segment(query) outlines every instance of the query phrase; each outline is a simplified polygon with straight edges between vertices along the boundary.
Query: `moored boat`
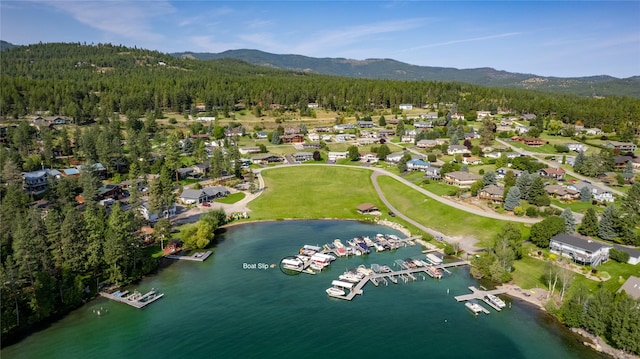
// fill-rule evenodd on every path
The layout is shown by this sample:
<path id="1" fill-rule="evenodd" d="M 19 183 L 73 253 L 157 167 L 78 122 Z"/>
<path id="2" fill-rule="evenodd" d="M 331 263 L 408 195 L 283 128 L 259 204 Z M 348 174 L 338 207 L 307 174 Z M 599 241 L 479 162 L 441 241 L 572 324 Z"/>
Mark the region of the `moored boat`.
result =
<path id="1" fill-rule="evenodd" d="M 481 312 L 483 311 L 483 307 L 481 306 L 477 303 L 472 301 L 469 301 L 465 303 L 465 306 L 476 315 Z"/>
<path id="2" fill-rule="evenodd" d="M 487 294 L 485 298 L 486 300 L 497 307 L 501 309 L 506 307 L 506 305 L 504 301 L 503 300 L 496 296 L 491 294 Z"/>

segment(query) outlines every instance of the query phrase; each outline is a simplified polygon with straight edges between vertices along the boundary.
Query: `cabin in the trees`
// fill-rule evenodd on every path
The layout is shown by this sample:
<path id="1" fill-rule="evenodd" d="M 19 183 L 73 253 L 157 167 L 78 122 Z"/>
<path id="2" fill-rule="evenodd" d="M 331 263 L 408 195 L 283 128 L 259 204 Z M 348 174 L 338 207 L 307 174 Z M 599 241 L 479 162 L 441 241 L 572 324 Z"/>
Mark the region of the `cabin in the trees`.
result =
<path id="1" fill-rule="evenodd" d="M 199 204 L 212 201 L 213 199 L 224 197 L 230 194 L 230 191 L 226 187 L 222 186 L 217 186 L 213 187 L 205 187 L 201 189 L 186 189 L 181 193 L 180 198 L 181 201 L 186 204 Z"/>

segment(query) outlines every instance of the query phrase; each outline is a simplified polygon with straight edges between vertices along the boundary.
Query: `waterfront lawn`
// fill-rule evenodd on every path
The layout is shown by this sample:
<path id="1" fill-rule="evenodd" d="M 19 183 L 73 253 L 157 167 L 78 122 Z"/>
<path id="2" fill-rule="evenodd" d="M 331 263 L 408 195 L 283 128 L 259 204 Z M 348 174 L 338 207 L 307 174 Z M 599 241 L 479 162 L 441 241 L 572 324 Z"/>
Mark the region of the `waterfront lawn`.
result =
<path id="1" fill-rule="evenodd" d="M 514 270 L 511 274 L 514 282 L 523 289 L 527 289 L 539 287 L 545 287 L 545 284 L 543 280 L 543 275 L 545 264 L 544 262 L 529 256 L 525 254 L 522 259 L 515 261 L 513 265 Z"/>
<path id="2" fill-rule="evenodd" d="M 450 207 L 424 195 L 388 176 L 379 176 L 377 180 L 387 200 L 402 213 L 427 227 L 432 228 L 450 236 L 470 236 L 480 240 L 475 246 L 488 247 L 497 234 L 507 222 L 495 219 L 483 217 Z"/>
<path id="3" fill-rule="evenodd" d="M 325 218 L 348 219 L 363 219 L 366 218 L 355 210 L 357 206 L 364 203 L 372 203 L 386 214 L 387 210 L 380 200 L 370 181 L 371 171 L 355 168 L 320 166 L 296 166 L 270 169 L 262 172 L 266 187 L 263 194 L 251 202 L 251 218 L 256 220 L 267 219 L 282 219 L 291 218 L 302 219 Z"/>
<path id="4" fill-rule="evenodd" d="M 232 204 L 237 202 L 245 198 L 246 195 L 242 192 L 237 192 L 229 195 L 225 197 L 219 198 L 214 200 L 214 202 L 228 204 Z"/>

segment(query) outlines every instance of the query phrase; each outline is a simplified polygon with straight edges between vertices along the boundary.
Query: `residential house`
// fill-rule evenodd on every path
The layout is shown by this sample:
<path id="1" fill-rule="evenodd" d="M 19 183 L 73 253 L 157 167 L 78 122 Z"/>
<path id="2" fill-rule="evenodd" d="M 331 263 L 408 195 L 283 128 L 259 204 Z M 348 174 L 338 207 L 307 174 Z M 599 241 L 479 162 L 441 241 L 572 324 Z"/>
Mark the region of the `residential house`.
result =
<path id="1" fill-rule="evenodd" d="M 370 128 L 374 127 L 374 122 L 372 121 L 357 121 L 357 123 L 356 123 L 359 128 Z"/>
<path id="2" fill-rule="evenodd" d="M 224 132 L 226 137 L 240 137 L 245 135 L 245 131 L 244 127 L 240 126 L 239 127 L 235 127 L 230 129 L 225 129 L 225 131 Z"/>
<path id="3" fill-rule="evenodd" d="M 188 204 L 199 204 L 209 202 L 214 199 L 224 197 L 230 194 L 230 191 L 226 187 L 222 186 L 216 186 L 214 187 L 205 187 L 201 189 L 184 189 L 179 198 L 183 203 Z"/>
<path id="4" fill-rule="evenodd" d="M 618 250 L 623 251 L 629 254 L 629 259 L 626 263 L 633 265 L 637 265 L 640 261 L 640 250 L 624 246 L 618 245 L 614 245 L 614 247 Z"/>
<path id="5" fill-rule="evenodd" d="M 373 144 L 379 141 L 378 140 L 378 139 L 370 137 L 361 137 L 357 139 L 357 145 L 361 146 Z"/>
<path id="6" fill-rule="evenodd" d="M 475 182 L 481 179 L 482 177 L 478 175 L 471 173 L 460 171 L 456 171 L 452 172 L 444 174 L 444 182 L 451 185 L 455 185 L 464 188 L 468 188 Z"/>
<path id="7" fill-rule="evenodd" d="M 583 130 L 587 135 L 602 135 L 603 133 L 603 131 L 601 129 L 597 128 L 588 128 Z"/>
<path id="8" fill-rule="evenodd" d="M 67 168 L 65 169 L 61 169 L 60 172 L 63 177 L 79 177 L 80 175 L 80 171 L 76 168 Z"/>
<path id="9" fill-rule="evenodd" d="M 430 112 L 423 114 L 420 115 L 420 118 L 425 119 L 434 120 L 438 118 L 438 114 L 439 113 L 431 111 L 433 112 Z"/>
<path id="10" fill-rule="evenodd" d="M 414 142 L 417 134 L 422 129 L 411 129 L 413 130 L 408 130 L 403 134 L 401 138 L 401 142 L 406 143 L 410 143 Z"/>
<path id="11" fill-rule="evenodd" d="M 390 154 L 386 156 L 385 161 L 389 163 L 398 163 L 403 156 L 407 153 L 409 152 L 405 151 L 401 151 L 399 152 L 395 152 Z"/>
<path id="12" fill-rule="evenodd" d="M 612 141 L 609 141 L 604 144 L 605 147 L 615 150 L 619 151 L 620 153 L 633 152 L 637 150 L 637 146 L 633 143 L 627 142 Z"/>
<path id="13" fill-rule="evenodd" d="M 22 174 L 24 182 L 23 185 L 25 191 L 32 194 L 37 195 L 44 193 L 47 190 L 50 176 L 48 170 L 38 170 L 40 171 L 24 172 Z"/>
<path id="14" fill-rule="evenodd" d="M 433 128 L 433 124 L 432 121 L 424 121 L 420 122 L 415 122 L 414 125 L 415 128 L 428 129 Z"/>
<path id="15" fill-rule="evenodd" d="M 313 153 L 311 152 L 297 152 L 293 154 L 292 155 L 296 162 L 303 162 L 311 160 L 313 160 Z"/>
<path id="16" fill-rule="evenodd" d="M 283 143 L 303 143 L 305 140 L 304 135 L 300 133 L 296 133 L 298 134 L 289 134 L 280 136 L 280 141 Z"/>
<path id="17" fill-rule="evenodd" d="M 633 161 L 633 157 L 629 156 L 613 156 L 614 164 L 615 169 L 622 170 L 626 168 L 627 163 Z"/>
<path id="18" fill-rule="evenodd" d="M 424 171 L 428 168 L 430 167 L 430 163 L 426 162 L 421 159 L 412 159 L 412 160 L 406 162 L 407 169 L 411 171 Z"/>
<path id="19" fill-rule="evenodd" d="M 333 126 L 334 130 L 334 131 L 339 132 L 348 131 L 346 130 L 351 130 L 355 129 L 355 125 L 353 124 L 338 124 Z"/>
<path id="20" fill-rule="evenodd" d="M 333 151 L 328 153 L 328 157 L 327 157 L 329 161 L 334 161 L 334 162 L 341 159 L 344 159 L 348 158 L 348 153 L 347 151 L 341 152 L 337 152 Z"/>
<path id="21" fill-rule="evenodd" d="M 395 130 L 389 129 L 380 129 L 378 132 L 378 136 L 382 138 L 388 137 L 395 136 Z"/>
<path id="22" fill-rule="evenodd" d="M 579 237 L 572 235 L 562 233 L 556 235 L 550 239 L 549 247 L 551 252 L 570 258 L 577 263 L 594 267 L 608 260 L 611 246 L 588 238 Z"/>
<path id="23" fill-rule="evenodd" d="M 261 150 L 260 147 L 256 146 L 252 146 L 250 147 L 238 147 L 239 152 L 242 154 L 251 154 L 260 153 Z"/>
<path id="24" fill-rule="evenodd" d="M 519 115 L 519 119 L 527 121 L 535 120 L 538 117 L 534 114 L 525 113 L 520 116 Z"/>
<path id="25" fill-rule="evenodd" d="M 503 118 L 499 123 L 500 126 L 506 126 L 510 127 L 513 123 L 513 119 L 509 118 Z"/>
<path id="26" fill-rule="evenodd" d="M 379 160 L 376 153 L 368 152 L 366 153 L 361 153 L 360 156 L 360 160 L 366 163 L 377 163 Z"/>
<path id="27" fill-rule="evenodd" d="M 601 202 L 614 202 L 614 196 L 612 192 L 606 189 L 601 189 L 603 188 L 598 187 L 587 181 L 581 181 L 579 182 L 570 184 L 566 187 L 574 190 L 579 192 L 584 187 L 589 188 L 592 194 L 594 200 Z"/>
<path id="28" fill-rule="evenodd" d="M 314 128 L 315 132 L 320 133 L 326 133 L 331 132 L 331 127 L 325 126 L 318 126 Z"/>
<path id="29" fill-rule="evenodd" d="M 320 135 L 317 133 L 308 133 L 307 136 L 308 137 L 310 141 L 316 142 L 320 141 Z"/>
<path id="30" fill-rule="evenodd" d="M 535 147 L 537 147 L 542 146 L 546 144 L 546 141 L 542 139 L 538 138 L 522 138 L 522 143 L 528 146 Z"/>
<path id="31" fill-rule="evenodd" d="M 303 149 L 319 149 L 321 148 L 321 144 L 318 142 L 315 142 L 311 143 L 303 143 L 302 146 Z"/>
<path id="32" fill-rule="evenodd" d="M 165 210 L 160 213 L 155 213 L 151 210 L 147 201 L 144 201 L 138 209 L 143 217 L 148 221 L 152 223 L 156 222 L 161 218 L 170 218 L 176 216 L 176 207 L 175 203 L 169 208 Z"/>
<path id="33" fill-rule="evenodd" d="M 476 121 L 483 121 L 485 118 L 490 117 L 491 117 L 491 112 L 489 111 L 476 111 L 477 118 Z"/>
<path id="34" fill-rule="evenodd" d="M 506 173 L 510 171 L 513 172 L 513 173 L 516 178 L 520 176 L 524 171 L 516 169 L 514 169 L 506 167 L 502 167 L 496 170 L 496 177 L 497 179 L 501 179 L 505 177 Z"/>
<path id="35" fill-rule="evenodd" d="M 473 157 L 463 157 L 462 162 L 463 164 L 472 165 L 478 165 L 483 163 L 481 159 L 477 157 Z"/>
<path id="36" fill-rule="evenodd" d="M 587 150 L 588 148 L 588 146 L 582 143 L 567 143 L 563 144 L 571 151 L 578 152 L 583 152 Z"/>
<path id="37" fill-rule="evenodd" d="M 450 139 L 448 138 L 438 138 L 435 140 L 438 145 L 441 145 L 449 143 Z"/>
<path id="38" fill-rule="evenodd" d="M 496 185 L 488 185 L 481 189 L 478 193 L 478 198 L 491 201 L 495 203 L 500 203 L 504 201 L 504 187 Z"/>
<path id="39" fill-rule="evenodd" d="M 268 132 L 264 131 L 260 131 L 256 132 L 256 138 L 259 139 L 267 139 L 268 137 Z"/>
<path id="40" fill-rule="evenodd" d="M 295 134 L 299 134 L 301 133 L 301 129 L 299 128 L 292 127 L 288 127 L 284 129 L 284 133 L 282 133 L 286 135 Z"/>
<path id="41" fill-rule="evenodd" d="M 411 104 L 400 104 L 399 107 L 400 110 L 411 110 L 413 109 L 413 105 Z"/>
<path id="42" fill-rule="evenodd" d="M 255 156 L 251 158 L 251 161 L 255 164 L 266 164 L 282 162 L 285 160 L 280 156 L 272 154 L 263 154 L 261 155 Z"/>
<path id="43" fill-rule="evenodd" d="M 488 152 L 490 153 L 486 153 L 484 156 L 488 158 L 497 159 L 501 157 L 502 156 L 502 152 Z"/>
<path id="44" fill-rule="evenodd" d="M 314 102 L 310 103 L 308 103 L 307 107 L 312 109 L 316 109 L 319 108 L 319 104 Z"/>
<path id="45" fill-rule="evenodd" d="M 636 300 L 640 300 L 640 278 L 632 275 L 629 276 L 629 277 L 621 287 L 618 291 L 618 292 L 622 292 L 623 291 Z"/>
<path id="46" fill-rule="evenodd" d="M 545 186 L 545 189 L 548 194 L 553 197 L 563 201 L 570 201 L 579 199 L 580 195 L 579 191 L 568 188 L 561 185 L 554 184 Z"/>
<path id="47" fill-rule="evenodd" d="M 514 129 L 515 132 L 521 135 L 527 133 L 530 129 L 532 127 L 520 124 L 516 124 L 515 128 Z"/>
<path id="48" fill-rule="evenodd" d="M 440 180 L 441 178 L 440 171 L 440 167 L 431 166 L 425 170 L 425 177 L 429 179 Z"/>
<path id="49" fill-rule="evenodd" d="M 197 117 L 196 119 L 197 121 L 208 122 L 214 122 L 216 118 L 214 117 L 208 117 L 204 116 L 202 117 Z"/>
<path id="50" fill-rule="evenodd" d="M 436 140 L 431 140 L 423 139 L 416 142 L 417 147 L 422 148 L 432 148 L 438 145 Z"/>
<path id="51" fill-rule="evenodd" d="M 541 177 L 550 179 L 559 180 L 563 179 L 566 172 L 564 169 L 560 168 L 553 168 L 552 167 L 548 168 L 540 169 L 538 173 Z"/>
<path id="52" fill-rule="evenodd" d="M 465 154 L 471 153 L 469 149 L 466 146 L 462 145 L 450 145 L 447 150 L 448 155 Z"/>
<path id="53" fill-rule="evenodd" d="M 190 177 L 194 175 L 194 169 L 191 165 L 190 167 L 180 168 L 179 168 L 176 170 L 178 174 L 179 178 L 183 179 L 186 178 Z"/>
<path id="54" fill-rule="evenodd" d="M 464 139 L 467 140 L 471 140 L 480 138 L 480 134 L 475 132 L 467 132 L 469 133 L 464 133 Z"/>
<path id="55" fill-rule="evenodd" d="M 451 115 L 451 118 L 454 120 L 463 120 L 465 119 L 464 114 L 460 113 L 455 113 Z"/>

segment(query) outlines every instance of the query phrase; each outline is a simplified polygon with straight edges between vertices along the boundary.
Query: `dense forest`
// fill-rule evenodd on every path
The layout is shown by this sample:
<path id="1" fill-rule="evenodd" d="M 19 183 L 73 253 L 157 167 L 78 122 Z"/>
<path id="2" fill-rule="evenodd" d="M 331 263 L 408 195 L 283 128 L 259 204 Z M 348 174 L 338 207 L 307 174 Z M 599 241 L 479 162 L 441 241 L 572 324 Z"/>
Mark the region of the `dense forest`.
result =
<path id="1" fill-rule="evenodd" d="M 400 103 L 410 103 L 416 106 L 438 103 L 456 103 L 458 112 L 471 114 L 478 110 L 510 110 L 521 113 L 534 113 L 540 115 L 552 115 L 565 123 L 580 123 L 587 127 L 616 128 L 622 124 L 636 128 L 640 127 L 640 100 L 623 97 L 591 99 L 567 95 L 557 95 L 525 90 L 490 88 L 460 83 L 354 79 L 275 70 L 251 65 L 238 60 L 224 59 L 212 61 L 202 61 L 175 58 L 168 54 L 107 44 L 89 45 L 66 43 L 50 43 L 16 47 L 2 52 L 1 64 L 3 75 L 0 81 L 0 116 L 16 118 L 41 111 L 72 117 L 78 124 L 105 117 L 115 112 L 133 117 L 158 109 L 188 114 L 199 104 L 204 104 L 207 111 L 230 110 L 238 103 L 251 107 L 265 107 L 276 104 L 292 109 L 305 108 L 309 102 L 316 102 L 323 108 L 334 111 L 367 112 L 374 108 L 395 109 Z"/>

